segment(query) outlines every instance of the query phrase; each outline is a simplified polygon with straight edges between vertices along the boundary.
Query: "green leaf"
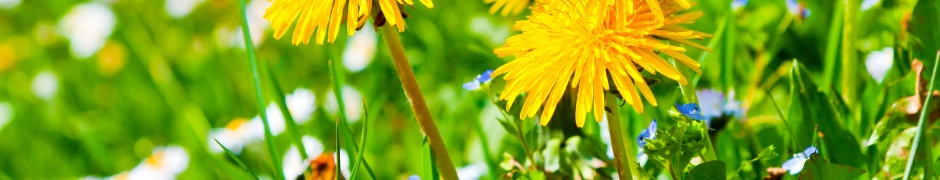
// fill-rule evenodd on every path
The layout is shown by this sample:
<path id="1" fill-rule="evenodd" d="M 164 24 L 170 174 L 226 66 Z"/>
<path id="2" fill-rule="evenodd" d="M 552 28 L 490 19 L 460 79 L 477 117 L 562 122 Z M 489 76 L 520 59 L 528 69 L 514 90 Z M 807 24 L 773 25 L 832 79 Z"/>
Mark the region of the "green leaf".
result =
<path id="1" fill-rule="evenodd" d="M 804 180 L 812 180 L 816 179 L 821 180 L 842 180 L 855 179 L 867 172 L 862 169 L 843 165 L 830 163 L 829 160 L 824 158 L 817 153 L 814 153 L 805 163 L 802 171 L 799 176 L 799 179 Z"/>
<path id="2" fill-rule="evenodd" d="M 509 120 L 499 119 L 498 120 L 498 121 L 502 126 L 508 133 L 509 134 L 513 135 L 517 134 L 517 130 L 514 127 Z"/>
<path id="3" fill-rule="evenodd" d="M 850 118 L 841 116 L 827 95 L 823 94 L 810 77 L 810 73 L 798 61 L 794 61 L 790 76 L 791 92 L 792 96 L 788 119 L 789 123 L 795 133 L 793 138 L 797 138 L 800 143 L 812 142 L 813 138 L 818 134 L 814 131 L 816 127 L 826 138 L 821 138 L 827 145 L 828 154 L 836 162 L 857 166 L 862 165 L 862 154 L 859 146 L 859 142 L 845 127 L 842 123 L 842 118 Z M 796 147 L 807 147 L 811 144 L 800 144 Z"/>
<path id="4" fill-rule="evenodd" d="M 940 21 L 937 20 L 940 18 L 940 4 L 936 1 L 922 1 L 918 1 L 914 9 L 910 20 L 908 23 L 909 27 L 908 32 L 912 33 L 912 44 L 914 57 L 923 61 L 926 68 L 927 67 L 931 67 L 934 62 L 930 62 L 929 59 L 935 59 L 936 53 L 940 47 L 940 30 Z"/>
<path id="5" fill-rule="evenodd" d="M 226 147 L 222 144 L 216 139 L 213 139 L 218 145 L 222 147 L 222 149 L 226 152 L 228 156 L 234 160 L 242 169 L 249 173 L 253 178 L 257 180 L 259 179 L 256 174 L 251 171 L 243 162 Z"/>
<path id="6" fill-rule="evenodd" d="M 758 159 L 770 159 L 778 156 L 780 155 L 775 152 L 775 148 L 772 144 L 771 146 L 764 148 L 758 156 Z"/>
<path id="7" fill-rule="evenodd" d="M 711 161 L 700 164 L 692 169 L 690 172 L 691 179 L 696 180 L 700 179 L 711 180 L 722 180 L 727 178 L 726 170 L 726 166 L 725 162 L 716 160 L 715 161 Z"/>

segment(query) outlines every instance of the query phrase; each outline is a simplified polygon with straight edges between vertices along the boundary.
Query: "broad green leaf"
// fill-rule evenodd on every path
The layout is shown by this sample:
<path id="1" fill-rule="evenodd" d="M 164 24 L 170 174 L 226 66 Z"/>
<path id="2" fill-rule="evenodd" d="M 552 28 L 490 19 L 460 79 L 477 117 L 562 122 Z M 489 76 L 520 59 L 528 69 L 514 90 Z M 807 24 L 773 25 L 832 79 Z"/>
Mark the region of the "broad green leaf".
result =
<path id="1" fill-rule="evenodd" d="M 820 154 L 814 153 L 805 163 L 801 172 L 800 171 L 799 179 L 804 180 L 844 180 L 855 179 L 867 172 L 865 170 L 849 166 L 838 164 L 830 163 L 828 159 L 823 158 Z"/>
<path id="2" fill-rule="evenodd" d="M 817 133 L 813 131 L 817 128 L 825 138 L 820 138 L 827 144 L 828 152 L 833 161 L 850 165 L 858 166 L 862 164 L 860 157 L 863 157 L 859 145 L 859 141 L 849 131 L 845 129 L 842 119 L 847 117 L 843 117 L 829 99 L 830 96 L 823 94 L 810 78 L 810 74 L 798 61 L 794 61 L 790 76 L 791 93 L 792 97 L 789 110 L 788 122 L 795 133 L 793 138 L 797 138 L 798 147 L 808 147 Z"/>
<path id="3" fill-rule="evenodd" d="M 507 131 L 509 135 L 515 136 L 518 132 L 514 127 L 509 120 L 507 120 L 499 119 L 498 121 L 503 128 Z"/>
<path id="4" fill-rule="evenodd" d="M 717 161 L 711 161 L 700 164 L 692 169 L 690 172 L 691 180 L 720 180 L 727 179 L 726 166 L 725 162 L 716 160 Z"/>
<path id="5" fill-rule="evenodd" d="M 932 67 L 934 63 L 929 61 L 935 58 L 937 52 L 940 47 L 940 30 L 939 32 L 940 26 L 940 4 L 936 1 L 929 1 L 921 0 L 916 5 L 910 20 L 908 23 L 909 28 L 907 30 L 913 35 L 912 40 L 912 45 L 914 57 L 923 61 L 924 61 L 925 67 Z"/>

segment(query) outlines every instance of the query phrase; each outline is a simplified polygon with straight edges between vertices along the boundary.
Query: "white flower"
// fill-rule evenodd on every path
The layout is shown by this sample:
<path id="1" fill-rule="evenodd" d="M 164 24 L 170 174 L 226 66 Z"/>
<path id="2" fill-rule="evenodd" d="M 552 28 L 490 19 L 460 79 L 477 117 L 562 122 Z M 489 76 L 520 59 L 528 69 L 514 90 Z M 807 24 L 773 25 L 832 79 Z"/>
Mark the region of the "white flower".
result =
<path id="1" fill-rule="evenodd" d="M 231 121 L 223 128 L 212 129 L 209 133 L 208 144 L 210 148 L 211 152 L 218 153 L 224 152 L 223 151 L 222 147 L 215 142 L 216 140 L 223 145 L 233 153 L 236 154 L 240 154 L 243 147 L 253 142 L 263 140 L 264 135 L 263 132 L 263 124 L 255 119 L 249 120 L 238 118 Z M 261 128 L 257 127 L 261 126 Z"/>
<path id="2" fill-rule="evenodd" d="M 362 30 L 352 36 L 348 40 L 347 45 L 343 53 L 343 63 L 347 70 L 351 72 L 360 72 L 368 66 L 373 59 L 376 51 L 377 37 L 375 31 L 372 26 L 363 26 Z"/>
<path id="3" fill-rule="evenodd" d="M 190 160 L 187 151 L 183 148 L 179 146 L 168 146 L 166 147 L 156 147 L 150 157 L 147 158 L 132 170 L 128 173 L 128 179 L 175 179 L 175 177 L 183 172 L 187 169 Z"/>
<path id="4" fill-rule="evenodd" d="M 265 32 L 269 29 L 269 22 L 263 18 L 264 12 L 272 3 L 267 0 L 253 0 L 247 5 L 246 10 L 248 25 L 253 44 L 256 47 L 260 46 L 265 38 Z M 232 38 L 229 45 L 233 47 L 245 48 L 243 35 L 243 31 L 241 27 L 236 27 L 235 33 L 230 35 Z M 239 20 L 239 23 L 243 22 Z"/>
<path id="5" fill-rule="evenodd" d="M 58 80 L 56 75 L 52 72 L 48 70 L 45 70 L 36 75 L 32 83 L 31 87 L 35 96 L 47 101 L 53 99 L 56 95 L 58 88 Z"/>
<path id="6" fill-rule="evenodd" d="M 344 86 L 342 89 L 343 101 L 345 108 L 345 113 L 349 124 L 350 123 L 354 123 L 361 119 L 363 109 L 362 98 L 361 94 L 357 90 L 350 86 Z M 329 114 L 333 117 L 337 117 L 339 110 L 339 106 L 336 100 L 335 96 L 334 91 L 331 90 L 327 95 L 327 100 L 325 108 Z"/>
<path id="7" fill-rule="evenodd" d="M 106 41 L 111 34 L 117 21 L 114 14 L 109 7 L 101 3 L 92 2 L 78 5 L 71 9 L 59 23 L 59 33 L 70 39 L 70 46 L 72 54 L 76 57 L 82 59 L 90 57 L 103 47 Z"/>
<path id="8" fill-rule="evenodd" d="M 171 16 L 178 19 L 182 18 L 188 15 L 196 7 L 200 4 L 206 0 L 167 0 L 164 7 L 167 13 Z"/>
<path id="9" fill-rule="evenodd" d="M 0 9 L 12 9 L 16 7 L 20 4 L 22 0 L 0 0 Z"/>
<path id="10" fill-rule="evenodd" d="M 893 65 L 893 56 L 894 50 L 890 47 L 886 47 L 880 50 L 873 51 L 867 55 L 865 64 L 867 69 L 869 73 L 877 82 L 881 83 L 886 75 Z"/>
<path id="11" fill-rule="evenodd" d="M 157 180 L 174 179 L 188 168 L 190 157 L 187 151 L 183 148 L 179 146 L 167 146 L 165 147 L 155 147 L 152 154 L 131 170 L 120 173 L 113 176 L 104 178 L 91 176 L 82 178 L 81 179 L 89 180 L 96 179 L 120 179 L 143 180 Z"/>
<path id="12" fill-rule="evenodd" d="M 14 116 L 14 111 L 13 107 L 10 103 L 6 102 L 0 102 L 0 130 L 2 130 L 4 126 L 12 120 Z"/>
<path id="13" fill-rule="evenodd" d="M 324 152 L 324 145 L 320 141 L 313 137 L 305 136 L 301 139 L 309 159 L 302 159 L 300 152 L 296 146 L 292 145 L 286 153 L 285 152 L 283 163 L 284 176 L 289 179 L 292 179 L 302 174 L 310 164 L 306 163 Z"/>
<path id="14" fill-rule="evenodd" d="M 312 115 L 316 108 L 316 98 L 312 91 L 302 88 L 298 88 L 291 94 L 286 95 L 285 99 L 288 108 L 293 118 L 298 124 L 302 124 L 306 122 L 311 119 Z"/>
<path id="15" fill-rule="evenodd" d="M 460 179 L 479 179 L 488 171 L 487 166 L 485 163 L 474 163 L 457 169 L 457 174 Z"/>

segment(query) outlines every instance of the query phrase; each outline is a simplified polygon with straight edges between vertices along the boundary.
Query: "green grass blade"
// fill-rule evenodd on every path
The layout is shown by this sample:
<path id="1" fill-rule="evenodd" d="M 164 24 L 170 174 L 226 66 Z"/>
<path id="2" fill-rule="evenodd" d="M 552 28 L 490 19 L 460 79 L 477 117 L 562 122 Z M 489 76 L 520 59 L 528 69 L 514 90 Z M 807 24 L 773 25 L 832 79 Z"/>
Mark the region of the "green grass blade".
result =
<path id="1" fill-rule="evenodd" d="M 721 77 L 723 93 L 727 94 L 734 89 L 734 57 L 736 46 L 737 48 L 735 34 L 736 26 L 734 22 L 734 16 L 728 16 L 725 31 L 725 37 L 720 60 L 721 68 L 720 77 Z"/>
<path id="2" fill-rule="evenodd" d="M 248 168 L 243 162 L 226 147 L 222 144 L 216 139 L 213 139 L 218 145 L 222 147 L 222 148 L 227 154 L 230 157 L 241 167 L 247 172 L 256 180 L 258 180 L 259 179 L 257 175 Z"/>
<path id="3" fill-rule="evenodd" d="M 354 157 L 359 154 L 358 149 L 358 145 L 353 141 L 353 137 L 352 132 L 348 126 L 347 119 L 345 115 L 345 104 L 343 100 L 342 89 L 343 80 L 341 76 L 339 76 L 337 70 L 339 65 L 330 60 L 328 63 L 330 72 L 333 82 L 333 88 L 335 97 L 337 101 L 339 111 L 339 118 L 337 124 L 338 128 L 337 133 L 343 137 L 346 144 L 353 146 L 347 149 L 349 153 L 349 155 Z M 367 161 L 363 159 L 363 164 L 370 175 L 373 179 L 377 179 L 374 173 Z"/>
<path id="4" fill-rule="evenodd" d="M 858 64 L 861 64 L 858 58 L 856 46 L 856 37 L 858 33 L 858 19 L 857 15 L 860 8 L 859 1 L 847 0 L 844 3 L 845 6 L 844 19 L 842 31 L 841 56 L 842 91 L 843 99 L 849 107 L 855 107 L 857 97 L 858 95 L 857 90 L 859 90 L 859 71 Z M 849 117 L 847 117 L 842 121 L 848 121 Z"/>
<path id="5" fill-rule="evenodd" d="M 364 160 L 364 154 L 366 146 L 368 131 L 368 119 L 369 121 L 368 110 L 365 100 L 363 100 L 363 112 L 364 116 L 363 121 L 363 127 L 360 139 L 359 150 L 358 152 L 360 152 L 354 162 L 353 170 L 352 168 L 350 179 L 355 179 L 362 161 Z"/>
<path id="6" fill-rule="evenodd" d="M 285 96 L 275 74 L 272 69 L 268 68 L 268 73 L 270 80 L 275 92 L 276 104 L 278 105 L 286 123 L 288 132 L 294 142 L 299 148 L 301 159 L 306 159 L 310 156 L 306 153 L 306 149 L 302 141 L 302 133 L 299 128 L 291 114 L 287 105 Z"/>
<path id="7" fill-rule="evenodd" d="M 251 68 L 253 84 L 258 104 L 259 115 L 263 122 L 265 133 L 265 141 L 272 160 L 278 159 L 277 151 L 274 145 L 274 140 L 267 117 L 264 106 L 261 86 L 260 81 L 260 74 L 257 61 L 255 55 L 254 45 L 251 40 L 250 31 L 248 25 L 245 0 L 239 0 L 239 6 L 241 14 L 242 23 L 241 25 L 244 42 Z M 275 179 L 285 180 L 282 174 L 283 170 L 280 163 L 272 162 L 277 173 L 274 173 Z"/>
<path id="8" fill-rule="evenodd" d="M 925 125 L 925 120 L 927 116 L 931 102 L 933 95 L 929 92 L 934 92 L 934 85 L 936 81 L 937 67 L 940 62 L 940 51 L 938 51 L 935 60 L 933 64 L 933 68 L 928 88 L 928 94 L 924 102 L 918 122 L 917 129 L 911 149 L 910 155 L 915 156 L 921 145 L 922 137 L 924 137 Z M 904 173 L 904 180 L 910 179 L 913 166 L 914 162 L 916 158 L 908 158 L 908 159 Z M 928 167 L 932 160 L 928 158 L 926 167 Z M 929 169 L 925 169 L 925 176 L 927 176 L 926 173 L 932 169 L 927 168 Z M 928 149 L 929 153 L 929 147 L 924 149 Z"/>
<path id="9" fill-rule="evenodd" d="M 834 14 L 830 22 L 832 23 L 827 36 L 828 36 L 825 52 L 824 67 L 824 76 L 820 84 L 831 84 L 834 80 L 837 59 L 839 47 L 840 47 L 842 27 L 844 21 L 843 20 L 844 12 L 843 3 L 835 3 L 834 10 Z M 823 88 L 824 93 L 829 93 L 829 88 Z"/>
<path id="10" fill-rule="evenodd" d="M 335 153 L 336 167 L 342 167 L 341 164 L 341 157 L 339 156 L 343 155 L 340 152 L 341 145 L 340 140 L 340 132 L 341 126 L 337 125 L 335 130 L 335 135 L 334 133 L 336 147 L 337 149 Z M 340 180 L 342 176 L 341 169 L 342 168 L 335 168 L 335 178 L 336 180 Z M 339 123 L 340 119 L 337 119 L 337 123 L 338 125 Z"/>

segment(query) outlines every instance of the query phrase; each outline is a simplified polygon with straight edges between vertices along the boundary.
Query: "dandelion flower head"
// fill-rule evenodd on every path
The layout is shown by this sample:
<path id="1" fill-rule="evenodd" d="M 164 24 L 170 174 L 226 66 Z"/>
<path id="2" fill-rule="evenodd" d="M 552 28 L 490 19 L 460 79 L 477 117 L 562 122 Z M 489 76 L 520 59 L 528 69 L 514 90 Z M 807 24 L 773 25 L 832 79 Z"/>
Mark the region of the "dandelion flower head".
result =
<path id="1" fill-rule="evenodd" d="M 640 94 L 654 106 L 658 105 L 641 72 L 645 70 L 651 74 L 660 74 L 686 85 L 687 79 L 659 54 L 666 54 L 696 72 L 701 74 L 700 64 L 683 53 L 687 50 L 681 44 L 705 50 L 709 49 L 688 39 L 707 39 L 708 34 L 683 28 L 681 24 L 690 24 L 703 15 L 701 11 L 678 13 L 694 5 L 686 0 L 612 0 L 590 1 L 564 0 L 543 0 L 536 2 L 527 20 L 519 21 L 513 27 L 523 33 L 508 38 L 507 44 L 493 51 L 500 57 L 515 55 L 515 60 L 504 65 L 494 71 L 493 76 L 504 75 L 507 84 L 499 99 L 508 100 L 508 108 L 514 103 L 514 97 L 523 93 L 527 95 L 519 118 L 534 117 L 541 107 L 540 123 L 544 125 L 549 121 L 559 101 L 567 88 L 571 88 L 576 99 L 575 115 L 578 127 L 583 126 L 587 112 L 594 112 L 595 120 L 603 120 L 604 104 L 604 91 L 612 89 L 610 81 L 626 102 L 630 104 L 639 112 L 644 111 Z"/>
<path id="2" fill-rule="evenodd" d="M 397 27 L 400 32 L 404 31 L 405 23 L 399 4 L 406 4 L 410 6 L 414 4 L 413 0 L 379 0 L 375 3 L 371 0 L 270 0 L 274 3 L 265 11 L 264 18 L 268 20 L 274 30 L 274 37 L 279 40 L 293 24 L 294 28 L 292 40 L 293 45 L 307 44 L 316 31 L 316 44 L 321 44 L 326 40 L 331 43 L 335 40 L 345 20 L 347 27 L 347 35 L 351 36 L 363 25 L 371 14 L 372 9 L 375 4 L 379 5 L 380 14 L 384 17 L 387 23 Z M 433 8 L 432 0 L 418 0 L 429 8 Z"/>

